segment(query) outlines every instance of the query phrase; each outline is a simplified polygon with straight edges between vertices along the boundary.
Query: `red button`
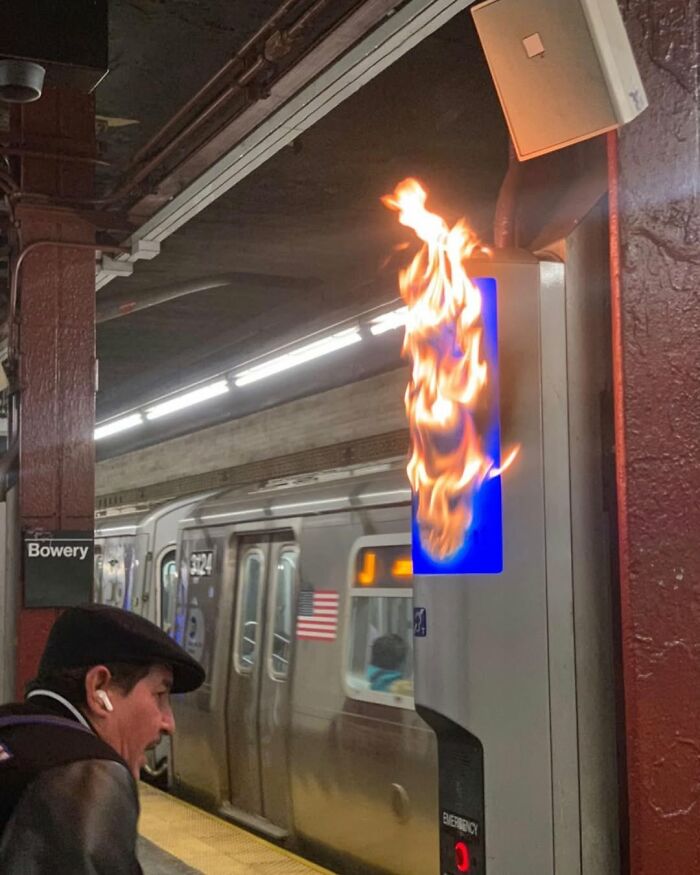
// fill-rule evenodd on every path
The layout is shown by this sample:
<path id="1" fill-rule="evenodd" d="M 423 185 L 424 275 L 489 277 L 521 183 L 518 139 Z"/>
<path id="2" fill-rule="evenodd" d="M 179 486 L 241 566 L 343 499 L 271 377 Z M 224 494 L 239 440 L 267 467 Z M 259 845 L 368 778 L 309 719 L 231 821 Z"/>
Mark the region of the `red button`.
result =
<path id="1" fill-rule="evenodd" d="M 468 872 L 470 869 L 470 860 L 468 847 L 464 842 L 460 841 L 455 843 L 455 855 L 456 865 L 459 872 Z"/>

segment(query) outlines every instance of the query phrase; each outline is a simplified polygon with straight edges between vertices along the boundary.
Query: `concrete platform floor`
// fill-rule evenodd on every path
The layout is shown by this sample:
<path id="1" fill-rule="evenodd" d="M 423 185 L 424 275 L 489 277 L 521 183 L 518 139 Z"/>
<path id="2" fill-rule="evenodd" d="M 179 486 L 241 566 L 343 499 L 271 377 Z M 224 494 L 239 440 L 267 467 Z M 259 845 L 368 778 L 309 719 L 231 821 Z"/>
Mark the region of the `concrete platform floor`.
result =
<path id="1" fill-rule="evenodd" d="M 311 873 L 333 873 L 286 851 L 234 825 L 228 823 L 148 785 L 140 783 L 141 813 L 139 824 L 139 856 L 145 875 L 307 875 Z"/>

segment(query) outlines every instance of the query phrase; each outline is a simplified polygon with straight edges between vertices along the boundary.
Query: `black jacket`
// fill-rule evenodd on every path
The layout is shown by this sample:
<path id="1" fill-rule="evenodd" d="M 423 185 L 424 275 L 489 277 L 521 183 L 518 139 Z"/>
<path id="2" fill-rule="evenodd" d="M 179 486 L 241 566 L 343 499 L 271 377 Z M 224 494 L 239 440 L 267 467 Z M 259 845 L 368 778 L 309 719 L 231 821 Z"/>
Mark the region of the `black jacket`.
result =
<path id="1" fill-rule="evenodd" d="M 136 784 L 126 764 L 114 750 L 76 720 L 68 708 L 45 696 L 36 696 L 29 701 L 0 707 L 0 872 L 4 875 L 47 875 L 54 872 L 75 875 L 139 875 L 141 870 L 136 857 L 137 824 L 139 808 Z"/>

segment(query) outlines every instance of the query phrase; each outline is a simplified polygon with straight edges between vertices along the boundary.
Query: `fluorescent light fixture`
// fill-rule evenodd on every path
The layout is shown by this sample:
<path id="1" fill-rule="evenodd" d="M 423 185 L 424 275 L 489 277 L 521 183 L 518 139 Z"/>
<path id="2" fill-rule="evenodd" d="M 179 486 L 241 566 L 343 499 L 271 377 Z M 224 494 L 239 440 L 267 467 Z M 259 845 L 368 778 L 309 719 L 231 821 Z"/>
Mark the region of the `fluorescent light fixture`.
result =
<path id="1" fill-rule="evenodd" d="M 346 502 L 349 500 L 347 496 L 338 496 L 330 499 L 320 499 L 308 501 L 303 501 L 271 506 L 271 510 L 275 512 L 280 511 L 287 510 L 292 508 L 317 506 L 323 504 L 329 504 L 341 502 Z"/>
<path id="2" fill-rule="evenodd" d="M 200 518 L 202 521 L 207 520 L 223 518 L 230 518 L 236 516 L 254 515 L 266 512 L 264 508 L 254 508 L 252 509 L 247 509 L 239 511 L 235 511 L 201 516 Z M 195 518 L 189 518 L 183 521 L 186 522 L 194 522 L 199 520 Z"/>
<path id="3" fill-rule="evenodd" d="M 149 421 L 189 407 L 223 394 L 229 391 L 228 382 L 224 379 L 184 393 L 147 409 L 146 416 Z"/>
<path id="4" fill-rule="evenodd" d="M 305 362 L 312 360 L 358 342 L 362 339 L 357 326 L 355 326 L 297 348 L 290 352 L 275 357 L 235 374 L 234 380 L 237 387 L 241 387 L 294 367 Z"/>
<path id="5" fill-rule="evenodd" d="M 135 427 L 143 423 L 143 416 L 139 413 L 135 413 L 130 415 L 117 419 L 97 427 L 94 432 L 94 439 L 99 440 L 106 437 Z"/>
<path id="6" fill-rule="evenodd" d="M 407 488 L 407 489 L 394 490 L 363 494 L 360 493 L 359 498 L 364 499 L 369 499 L 390 496 L 400 496 L 407 499 L 411 494 L 411 490 Z"/>
<path id="7" fill-rule="evenodd" d="M 383 314 L 371 320 L 370 325 L 370 330 L 373 335 L 379 335 L 405 325 L 408 312 L 408 308 L 404 306 L 398 309 Z"/>

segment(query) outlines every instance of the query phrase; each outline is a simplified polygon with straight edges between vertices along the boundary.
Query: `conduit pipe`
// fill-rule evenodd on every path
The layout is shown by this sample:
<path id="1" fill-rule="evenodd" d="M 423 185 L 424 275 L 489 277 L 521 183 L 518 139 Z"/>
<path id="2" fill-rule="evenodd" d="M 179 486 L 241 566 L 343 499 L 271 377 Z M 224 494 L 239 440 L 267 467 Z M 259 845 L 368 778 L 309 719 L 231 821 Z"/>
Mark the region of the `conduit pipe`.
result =
<path id="1" fill-rule="evenodd" d="M 229 272 L 193 278 L 165 286 L 137 292 L 127 289 L 111 294 L 98 294 L 96 309 L 96 322 L 100 324 L 124 316 L 195 293 L 230 286 L 244 287 L 248 289 L 259 288 L 263 290 L 272 288 L 306 292 L 318 282 L 303 278 L 243 272 Z"/>
<path id="2" fill-rule="evenodd" d="M 8 317 L 9 329 L 9 359 L 12 364 L 16 361 L 16 333 L 18 290 L 19 277 L 21 268 L 27 256 L 39 249 L 47 246 L 80 251 L 101 252 L 106 252 L 114 254 L 121 254 L 130 251 L 121 246 L 81 242 L 38 240 L 25 247 L 19 254 L 13 267 L 11 279 Z"/>
<path id="3" fill-rule="evenodd" d="M 286 0 L 276 11 L 244 44 L 225 65 L 207 81 L 192 98 L 187 101 L 152 137 L 148 142 L 135 153 L 132 164 L 136 164 L 146 157 L 157 144 L 164 138 L 165 134 L 191 113 L 213 87 L 219 83 L 241 63 L 246 53 L 294 7 L 301 0 Z"/>
<path id="4" fill-rule="evenodd" d="M 14 146 L 6 142 L 0 141 L 0 155 L 6 155 L 63 161 L 77 163 L 85 163 L 98 166 L 111 167 L 111 162 L 91 156 L 79 155 L 74 155 L 63 153 L 42 151 L 20 146 Z"/>
<path id="5" fill-rule="evenodd" d="M 167 287 L 139 293 L 135 297 L 132 291 L 121 292 L 106 298 L 102 296 L 97 296 L 96 313 L 96 322 L 100 324 L 129 314 L 191 294 L 227 286 L 236 281 L 235 275 L 222 274 L 215 276 L 208 276 L 171 285 Z"/>
<path id="6" fill-rule="evenodd" d="M 124 199 L 155 169 L 195 130 L 225 104 L 235 94 L 246 88 L 255 75 L 268 64 L 284 55 L 290 50 L 292 42 L 291 33 L 296 37 L 315 15 L 328 5 L 329 0 L 319 0 L 309 9 L 275 42 L 274 59 L 267 59 L 265 45 L 249 69 L 243 70 L 235 81 L 228 86 L 158 150 L 152 157 L 146 158 L 152 148 L 163 141 L 165 134 L 190 115 L 205 96 L 233 70 L 245 60 L 245 54 L 264 36 L 270 32 L 283 16 L 289 12 L 301 0 L 287 0 L 278 9 L 227 63 L 154 135 L 148 143 L 137 152 L 126 172 L 126 177 L 113 192 L 101 198 L 73 199 L 51 199 L 53 204 L 70 206 L 81 205 L 99 207 L 112 205 Z M 15 198 L 25 197 L 42 198 L 40 193 L 20 193 L 14 194 Z"/>
<path id="7" fill-rule="evenodd" d="M 509 154 L 508 167 L 499 191 L 495 210 L 493 235 L 495 248 L 510 248 L 517 245 L 517 217 L 518 197 L 522 175 L 522 167 L 517 158 L 512 141 L 509 138 Z"/>

